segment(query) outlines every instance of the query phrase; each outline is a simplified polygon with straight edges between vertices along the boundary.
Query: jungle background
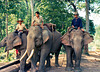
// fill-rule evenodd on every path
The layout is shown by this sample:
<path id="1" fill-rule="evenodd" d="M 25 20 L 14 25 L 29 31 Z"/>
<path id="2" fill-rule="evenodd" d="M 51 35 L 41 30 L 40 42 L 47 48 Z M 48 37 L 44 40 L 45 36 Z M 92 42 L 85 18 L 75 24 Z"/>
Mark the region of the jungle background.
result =
<path id="1" fill-rule="evenodd" d="M 24 22 L 23 22 L 26 26 L 28 29 L 31 25 L 31 24 L 33 16 L 35 16 L 35 12 L 38 11 L 39 11 L 41 16 L 43 17 L 44 21 L 44 23 L 51 23 L 56 24 L 56 29 L 62 33 L 62 35 L 67 32 L 67 28 L 71 26 L 71 22 L 73 18 L 73 14 L 74 10 L 73 5 L 72 7 L 71 3 L 74 3 L 76 7 L 78 12 L 79 12 L 79 15 L 82 20 L 83 25 L 85 30 L 86 30 L 86 15 L 83 11 L 83 10 L 86 11 L 86 0 L 0 0 L 0 41 L 11 32 L 13 32 L 15 30 L 17 23 L 18 25 L 17 20 L 20 18 L 24 20 Z M 89 19 L 89 33 L 94 36 L 94 40 L 93 42 L 89 44 L 89 51 L 100 51 L 100 25 L 95 23 L 94 20 L 95 19 Z M 97 16 L 98 17 L 97 21 L 100 21 L 100 0 L 87 0 L 88 2 L 89 7 L 88 12 L 89 10 L 89 17 L 92 14 Z M 0 62 L 7 62 L 15 59 L 16 57 L 15 50 L 13 50 L 9 51 L 9 54 L 7 58 L 6 54 L 7 56 L 7 52 L 5 52 L 5 48 L 3 47 L 1 48 L 0 49 Z M 95 16 L 94 18 L 96 18 Z"/>

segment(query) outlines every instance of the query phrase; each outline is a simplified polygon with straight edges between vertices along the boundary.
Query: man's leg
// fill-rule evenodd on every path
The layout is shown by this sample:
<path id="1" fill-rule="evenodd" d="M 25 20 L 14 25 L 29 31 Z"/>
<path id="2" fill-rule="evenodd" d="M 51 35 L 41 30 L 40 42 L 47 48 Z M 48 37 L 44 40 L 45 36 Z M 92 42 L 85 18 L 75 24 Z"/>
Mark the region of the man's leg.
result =
<path id="1" fill-rule="evenodd" d="M 19 31 L 18 35 L 21 39 L 22 33 L 23 32 L 20 32 Z"/>

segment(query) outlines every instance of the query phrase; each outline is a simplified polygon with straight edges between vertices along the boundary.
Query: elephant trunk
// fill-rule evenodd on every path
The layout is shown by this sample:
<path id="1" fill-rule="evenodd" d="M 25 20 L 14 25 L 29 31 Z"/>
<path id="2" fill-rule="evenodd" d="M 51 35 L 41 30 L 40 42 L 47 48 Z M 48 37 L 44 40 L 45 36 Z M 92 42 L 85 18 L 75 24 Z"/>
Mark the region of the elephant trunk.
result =
<path id="1" fill-rule="evenodd" d="M 78 47 L 79 48 L 74 48 L 75 55 L 76 59 L 80 60 L 81 58 L 82 49 Z"/>

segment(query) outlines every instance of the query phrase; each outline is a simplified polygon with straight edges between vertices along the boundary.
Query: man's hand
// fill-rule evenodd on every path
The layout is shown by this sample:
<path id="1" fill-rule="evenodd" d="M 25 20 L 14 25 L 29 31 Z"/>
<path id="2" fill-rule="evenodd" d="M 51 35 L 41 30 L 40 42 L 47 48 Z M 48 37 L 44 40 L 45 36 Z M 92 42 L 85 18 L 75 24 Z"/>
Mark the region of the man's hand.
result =
<path id="1" fill-rule="evenodd" d="M 33 23 L 30 25 L 33 26 Z"/>
<path id="2" fill-rule="evenodd" d="M 25 31 L 29 31 L 29 29 L 28 29 Z"/>
<path id="3" fill-rule="evenodd" d="M 42 29 L 45 29 L 43 28 L 45 27 L 41 26 Z"/>
<path id="4" fill-rule="evenodd" d="M 74 26 L 72 24 L 72 28 L 74 28 Z"/>
<path id="5" fill-rule="evenodd" d="M 77 28 L 80 29 L 80 27 Z"/>
<path id="6" fill-rule="evenodd" d="M 80 30 L 84 31 L 84 29 L 82 29 Z"/>
<path id="7" fill-rule="evenodd" d="M 39 26 L 43 29 L 44 29 L 43 25 Z"/>

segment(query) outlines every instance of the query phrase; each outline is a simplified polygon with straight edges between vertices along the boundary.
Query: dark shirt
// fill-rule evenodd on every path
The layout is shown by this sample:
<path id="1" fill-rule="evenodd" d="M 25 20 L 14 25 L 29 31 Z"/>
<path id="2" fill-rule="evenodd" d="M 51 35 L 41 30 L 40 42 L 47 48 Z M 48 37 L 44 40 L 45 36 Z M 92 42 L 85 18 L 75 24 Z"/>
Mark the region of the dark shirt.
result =
<path id="1" fill-rule="evenodd" d="M 72 21 L 71 27 L 72 25 L 76 28 L 80 27 L 80 28 L 84 27 L 82 25 L 82 21 L 79 17 L 78 19 L 74 18 Z"/>

